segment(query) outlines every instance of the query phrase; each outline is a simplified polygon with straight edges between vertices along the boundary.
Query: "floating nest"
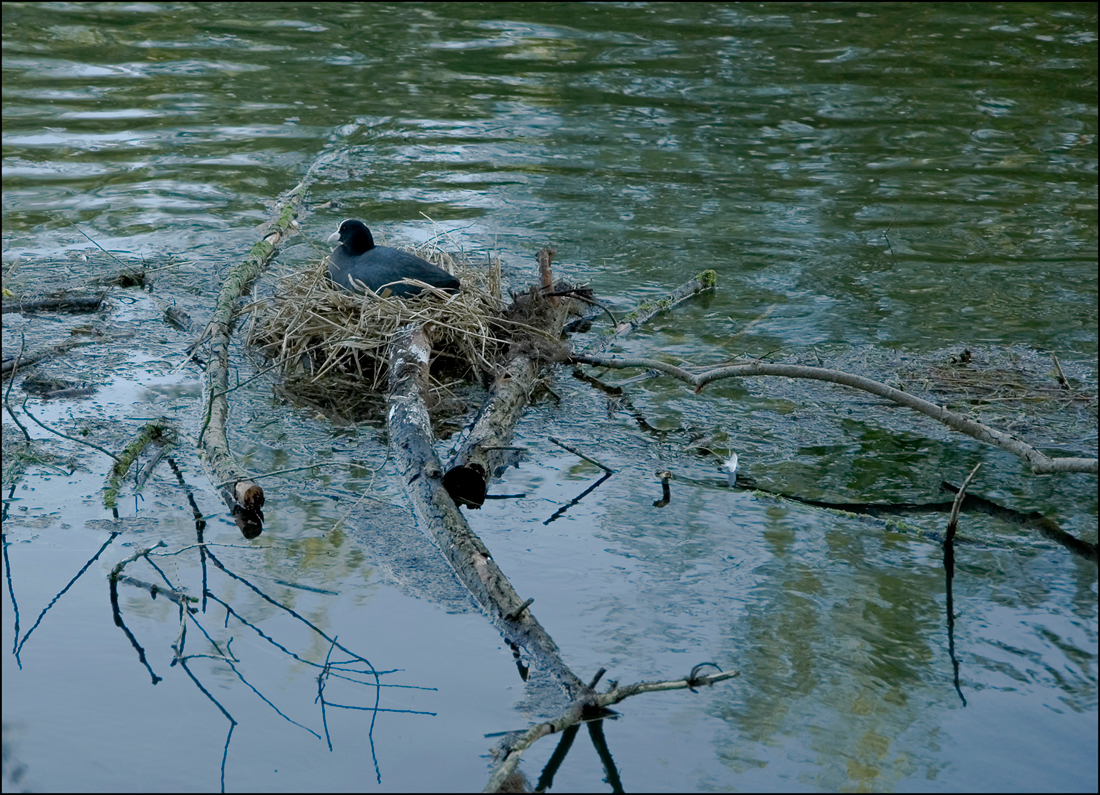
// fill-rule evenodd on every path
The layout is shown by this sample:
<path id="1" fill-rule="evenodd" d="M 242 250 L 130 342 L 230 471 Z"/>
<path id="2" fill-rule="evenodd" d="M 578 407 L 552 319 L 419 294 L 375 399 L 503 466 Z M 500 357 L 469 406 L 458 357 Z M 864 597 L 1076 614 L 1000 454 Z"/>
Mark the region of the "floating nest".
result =
<path id="1" fill-rule="evenodd" d="M 389 294 L 352 293 L 336 287 L 328 278 L 325 260 L 281 278 L 272 299 L 255 306 L 248 342 L 281 367 L 285 377 L 284 390 L 293 397 L 351 414 L 380 407 L 388 371 L 388 345 L 396 333 L 409 322 L 424 325 L 433 342 L 431 365 L 433 393 L 458 383 L 481 380 L 482 374 L 494 372 L 500 351 L 511 335 L 508 329 L 515 324 L 504 319 L 499 258 L 477 267 L 462 254 L 450 254 L 434 247 L 412 252 L 458 277 L 463 285 L 456 295 L 425 285 L 420 295 L 402 300 Z"/>

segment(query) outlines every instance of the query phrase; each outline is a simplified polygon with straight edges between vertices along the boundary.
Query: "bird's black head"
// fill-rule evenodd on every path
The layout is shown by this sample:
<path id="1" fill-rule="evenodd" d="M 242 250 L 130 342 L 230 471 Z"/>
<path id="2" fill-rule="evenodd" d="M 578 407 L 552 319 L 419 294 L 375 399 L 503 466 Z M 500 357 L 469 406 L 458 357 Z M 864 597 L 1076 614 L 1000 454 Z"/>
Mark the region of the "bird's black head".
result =
<path id="1" fill-rule="evenodd" d="M 358 256 L 370 250 L 375 246 L 372 234 L 367 226 L 359 220 L 347 219 L 340 224 L 338 231 L 328 238 L 330 242 L 338 239 L 345 251 L 352 256 Z"/>

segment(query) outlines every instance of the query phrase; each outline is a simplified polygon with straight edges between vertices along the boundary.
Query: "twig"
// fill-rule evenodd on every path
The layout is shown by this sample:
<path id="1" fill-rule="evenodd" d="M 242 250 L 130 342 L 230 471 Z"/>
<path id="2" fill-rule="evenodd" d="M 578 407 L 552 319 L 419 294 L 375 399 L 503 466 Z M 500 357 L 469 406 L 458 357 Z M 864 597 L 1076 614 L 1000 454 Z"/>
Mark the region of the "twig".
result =
<path id="1" fill-rule="evenodd" d="M 892 246 L 889 239 L 888 234 L 894 223 L 897 219 L 900 214 L 901 207 L 899 207 L 894 217 L 888 226 L 887 230 L 884 233 L 884 237 L 888 245 L 888 248 L 892 257 L 894 256 L 894 252 L 892 250 Z"/>
<path id="2" fill-rule="evenodd" d="M 99 249 L 120 264 L 126 267 L 126 264 L 120 260 L 113 254 L 104 249 L 92 238 L 81 230 L 81 229 L 71 222 L 68 223 L 71 226 L 83 236 Z"/>
<path id="3" fill-rule="evenodd" d="M 596 481 L 568 503 L 562 506 L 549 518 L 542 524 L 546 526 L 560 517 L 570 508 L 577 504 L 614 474 L 612 471 L 608 471 Z"/>
<path id="4" fill-rule="evenodd" d="M 569 296 L 600 309 L 610 317 L 612 326 L 618 326 L 619 322 L 609 308 L 599 302 L 581 295 L 578 288 L 571 289 L 552 293 L 548 295 L 561 296 Z"/>
<path id="5" fill-rule="evenodd" d="M 136 560 L 140 557 L 146 556 L 157 549 L 166 547 L 167 545 L 163 540 L 159 540 L 153 546 L 146 548 L 139 548 L 130 555 L 117 563 L 112 569 L 109 575 L 110 579 L 117 582 L 124 568 L 130 563 Z"/>
<path id="6" fill-rule="evenodd" d="M 260 474 L 250 474 L 250 480 L 258 480 L 264 478 L 306 470 L 331 466 L 344 466 L 347 464 L 340 462 L 322 462 L 286 469 L 273 471 Z M 215 487 L 220 488 L 236 483 L 239 478 L 235 478 L 217 483 Z"/>
<path id="7" fill-rule="evenodd" d="M 116 578 L 118 582 L 149 591 L 151 596 L 155 599 L 158 595 L 162 595 L 178 604 L 185 602 L 189 603 L 193 602 L 197 603 L 199 599 L 186 593 L 186 591 L 180 590 L 151 583 L 126 575 L 121 574 Z"/>
<path id="8" fill-rule="evenodd" d="M 516 621 L 525 610 L 534 602 L 534 598 L 528 598 L 514 611 L 504 618 L 507 621 Z"/>
<path id="9" fill-rule="evenodd" d="M 5 391 L 4 402 L 4 406 L 17 426 L 22 432 L 28 445 L 31 441 L 28 431 L 20 422 L 14 413 L 10 406 L 9 400 L 10 392 L 14 383 L 17 370 L 25 345 L 25 335 L 21 330 L 21 343 L 19 351 L 15 358 L 8 386 Z"/>
<path id="10" fill-rule="evenodd" d="M 280 366 L 277 362 L 261 370 L 249 378 L 242 382 L 238 382 L 235 386 L 229 387 L 223 392 L 218 393 L 215 397 L 223 397 L 245 386 L 269 372 L 276 369 Z"/>
<path id="11" fill-rule="evenodd" d="M 615 685 L 603 694 L 595 693 L 589 688 L 586 693 L 572 703 L 555 719 L 531 727 L 509 744 L 506 754 L 489 779 L 483 792 L 499 792 L 501 784 L 514 772 L 522 757 L 523 752 L 541 737 L 562 731 L 583 721 L 591 715 L 633 696 L 642 693 L 694 688 L 704 685 L 711 685 L 740 675 L 738 671 L 723 672 L 708 676 L 697 676 L 697 666 L 687 678 L 671 681 L 641 682 L 621 687 Z"/>
<path id="12" fill-rule="evenodd" d="M 564 443 L 554 437 L 550 436 L 549 441 L 555 444 L 582 459 L 591 463 L 609 474 L 614 474 L 614 470 L 595 459 Z"/>
<path id="13" fill-rule="evenodd" d="M 1057 356 L 1052 351 L 1051 355 L 1057 373 L 1058 381 L 1062 389 L 1070 390 L 1070 386 L 1062 370 Z"/>
<path id="14" fill-rule="evenodd" d="M 553 289 L 552 261 L 556 253 L 556 249 L 547 247 L 539 251 L 536 257 L 539 264 L 540 280 L 542 289 L 544 293 L 549 295 Z M 551 295 L 550 300 L 552 304 L 557 305 L 558 301 L 557 297 Z"/>
<path id="15" fill-rule="evenodd" d="M 966 490 L 982 465 L 980 461 L 972 470 L 961 486 L 955 497 L 950 514 L 945 544 L 951 542 L 955 536 L 957 525 L 958 514 L 965 497 Z"/>
<path id="16" fill-rule="evenodd" d="M 26 405 L 31 396 L 29 396 L 23 400 L 22 407 L 27 416 L 38 425 L 49 432 L 69 440 L 92 448 L 105 454 L 117 462 L 121 459 L 117 456 L 105 449 L 85 440 L 65 435 L 45 425 L 30 413 Z"/>

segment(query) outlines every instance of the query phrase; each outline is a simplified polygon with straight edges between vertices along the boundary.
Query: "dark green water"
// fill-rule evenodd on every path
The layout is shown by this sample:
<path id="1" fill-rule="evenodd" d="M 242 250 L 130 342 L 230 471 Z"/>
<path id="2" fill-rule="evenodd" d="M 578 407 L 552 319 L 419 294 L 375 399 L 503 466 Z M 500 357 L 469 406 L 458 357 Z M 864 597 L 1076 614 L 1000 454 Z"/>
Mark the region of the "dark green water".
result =
<path id="1" fill-rule="evenodd" d="M 73 226 L 125 259 L 143 258 L 156 275 L 151 291 L 118 293 L 100 324 L 135 334 L 124 346 L 85 350 L 42 369 L 101 387 L 94 400 L 28 404 L 39 418 L 65 432 L 133 425 L 162 412 L 197 433 L 197 371 L 173 371 L 189 338 L 159 321 L 165 302 L 204 320 L 226 270 L 251 247 L 271 201 L 325 154 L 302 231 L 280 254 L 278 273 L 306 265 L 342 217 L 362 217 L 391 242 L 420 242 L 445 232 L 468 253 L 499 252 L 513 289 L 529 280 L 536 250 L 555 245 L 563 277 L 588 283 L 619 310 L 664 293 L 706 267 L 719 273 L 719 292 L 652 323 L 619 350 L 701 363 L 746 354 L 835 356 L 865 346 L 919 356 L 954 346 L 1053 353 L 1095 395 L 1097 340 L 1097 13 L 1094 4 L 591 5 L 5 4 L 3 18 L 3 262 L 5 287 L 78 280 L 109 263 Z M 959 481 L 980 460 L 979 493 L 1024 512 L 1039 510 L 1088 542 L 1096 543 L 1096 477 L 1034 477 L 1018 459 L 915 419 L 905 433 L 864 413 L 866 400 L 838 390 L 793 394 L 763 382 L 716 385 L 697 397 L 667 378 L 628 386 L 637 411 L 668 436 L 643 432 L 628 413 L 562 372 L 519 432 L 532 458 L 493 489 L 526 498 L 490 504 L 470 521 L 583 679 L 603 665 L 620 682 L 678 677 L 703 660 L 743 671 L 729 687 L 632 699 L 604 731 L 626 790 L 792 789 L 1091 790 L 1097 789 L 1097 568 L 1029 530 L 974 515 L 953 588 L 962 707 L 948 655 L 942 549 L 927 533 L 942 530 L 943 517 L 914 517 L 908 534 L 723 489 L 714 462 L 690 451 L 692 440 L 740 451 L 746 471 L 780 491 L 835 501 L 940 501 L 939 480 Z M 436 715 L 382 713 L 373 731 L 380 785 L 368 747 L 369 713 L 329 713 L 334 749 L 277 716 L 220 662 L 195 660 L 190 667 L 239 720 L 226 762 L 227 789 L 472 789 L 484 786 L 491 735 L 535 720 L 507 649 L 480 613 L 459 614 L 441 593 L 414 599 L 387 575 L 387 553 L 332 529 L 349 508 L 315 494 L 334 488 L 401 502 L 374 431 L 337 435 L 327 418 L 271 400 L 271 375 L 243 389 L 230 434 L 243 465 L 260 472 L 331 460 L 345 465 L 271 482 L 265 536 L 224 556 L 259 582 L 287 581 L 338 592 L 337 596 L 288 589 L 278 595 L 405 684 L 437 690 L 385 690 L 384 706 Z M 191 510 L 168 472 L 122 514 L 152 520 L 120 538 L 54 608 L 3 673 L 5 740 L 31 789 L 210 789 L 218 786 L 226 720 L 170 660 L 178 619 L 170 604 L 126 593 L 128 619 L 163 681 L 155 688 L 110 614 L 103 574 L 136 543 L 191 543 Z M 83 467 L 70 477 L 32 466 L 18 483 L 4 535 L 21 634 L 107 537 L 97 496 L 106 459 L 31 426 L 32 437 Z M 315 671 L 280 654 L 212 608 L 203 622 L 222 642 L 232 636 L 241 671 L 282 710 L 319 732 Z M 307 660 L 323 662 L 329 648 L 224 577 L 210 587 Z M 1096 455 L 1095 399 L 1090 422 L 1048 433 L 1028 415 L 982 409 L 1052 454 Z M 4 346 L 54 341 L 88 319 L 4 316 Z M 580 738 L 554 782 L 559 791 L 607 787 L 591 744 Z M 245 545 L 193 461 L 185 470 L 215 542 Z M 620 471 L 559 520 L 542 524 L 599 475 L 546 440 L 565 437 Z M 198 563 L 185 554 L 169 559 L 170 572 L 198 592 Z M 654 469 L 674 469 L 673 503 L 659 510 Z M 544 740 L 523 763 L 532 783 L 553 750 Z M 4 600 L 4 649 L 15 643 L 11 597 Z M 253 371 L 238 347 L 240 379 Z M 353 690 L 332 698 L 374 702 Z"/>

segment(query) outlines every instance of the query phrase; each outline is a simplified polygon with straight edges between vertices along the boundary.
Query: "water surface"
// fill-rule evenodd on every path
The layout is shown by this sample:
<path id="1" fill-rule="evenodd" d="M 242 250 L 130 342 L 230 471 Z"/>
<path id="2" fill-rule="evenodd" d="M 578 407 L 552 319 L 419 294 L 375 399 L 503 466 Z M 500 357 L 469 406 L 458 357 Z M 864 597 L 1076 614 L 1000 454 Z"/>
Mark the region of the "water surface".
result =
<path id="1" fill-rule="evenodd" d="M 618 312 L 666 292 L 706 267 L 718 272 L 719 291 L 649 324 L 617 352 L 707 363 L 741 355 L 849 357 L 885 350 L 916 357 L 953 348 L 1057 354 L 1078 388 L 1095 396 L 1097 341 L 1097 17 L 1094 5 L 498 4 L 56 4 L 4 6 L 3 211 L 5 288 L 40 288 L 116 266 L 76 228 L 125 261 L 143 260 L 153 278 L 147 291 L 116 291 L 95 323 L 126 342 L 82 348 L 40 370 L 98 386 L 94 399 L 27 404 L 46 425 L 115 446 L 147 418 L 162 414 L 197 434 L 199 372 L 178 366 L 189 337 L 160 320 L 169 303 L 204 321 L 225 274 L 250 248 L 273 200 L 325 156 L 302 225 L 254 296 L 271 295 L 275 276 L 311 263 L 340 219 L 360 216 L 390 244 L 441 238 L 473 255 L 500 254 L 513 290 L 529 281 L 537 249 L 556 246 L 561 276 L 588 284 Z M 1096 477 L 1034 477 L 1018 459 L 918 419 L 899 431 L 893 412 L 839 389 L 793 390 L 763 381 L 714 385 L 699 396 L 667 378 L 629 384 L 632 407 L 658 432 L 644 431 L 629 411 L 560 371 L 516 436 L 532 455 L 492 490 L 525 497 L 490 503 L 470 521 L 579 675 L 631 680 L 677 678 L 707 660 L 742 673 L 725 687 L 632 698 L 603 730 L 625 790 L 1097 790 L 1097 567 L 1028 529 L 979 515 L 966 516 L 953 586 L 958 692 L 950 657 L 939 515 L 911 517 L 905 531 L 731 490 L 701 446 L 740 451 L 746 472 L 778 491 L 829 501 L 941 501 L 940 480 L 959 481 L 981 460 L 978 493 L 1023 512 L 1038 511 L 1095 545 Z M 238 721 L 225 761 L 226 789 L 468 790 L 485 786 L 492 737 L 544 717 L 539 682 L 525 688 L 498 633 L 452 589 L 431 553 L 398 536 L 374 547 L 356 527 L 411 527 L 375 426 L 346 427 L 272 397 L 272 373 L 240 389 L 229 434 L 241 464 L 257 472 L 333 463 L 269 481 L 265 535 L 244 543 L 185 443 L 178 457 L 221 560 L 388 673 L 378 713 L 327 710 L 333 748 L 279 716 L 220 661 L 193 659 L 190 670 Z M 112 618 L 104 574 L 138 545 L 194 543 L 192 509 L 163 464 L 141 498 L 127 497 L 119 511 L 130 523 L 12 655 L 40 613 L 111 535 L 98 495 L 109 459 L 23 422 L 69 476 L 33 463 L 15 482 L 4 526 L 9 594 L 3 613 L 6 788 L 171 791 L 218 788 L 228 722 L 171 659 L 179 618 L 171 602 L 124 589 L 122 610 L 161 681 L 156 686 Z M 212 571 L 208 587 L 302 660 L 285 655 L 212 603 L 200 620 L 216 642 L 231 643 L 247 681 L 290 718 L 323 735 L 315 677 L 331 646 L 236 581 Z M 1084 417 L 1048 431 L 1023 409 L 978 408 L 1053 454 L 1096 455 L 1095 398 Z M 90 319 L 4 315 L 4 349 L 57 342 Z M 560 791 L 607 787 L 600 761 L 583 731 L 553 782 Z M 546 440 L 551 434 L 595 454 L 617 474 L 552 523 L 543 524 L 601 474 Z M 187 553 L 162 560 L 168 576 L 201 593 L 198 558 Z M 331 683 L 329 699 L 371 707 L 375 696 L 366 686 Z M 533 784 L 554 749 L 546 740 L 526 755 L 523 770 Z M 673 502 L 659 509 L 656 469 L 674 470 Z M 241 382 L 259 368 L 240 345 L 233 353 Z M 213 650 L 192 627 L 189 652 Z M 4 441 L 21 435 L 5 414 Z M 396 506 L 354 503 L 363 493 Z"/>

